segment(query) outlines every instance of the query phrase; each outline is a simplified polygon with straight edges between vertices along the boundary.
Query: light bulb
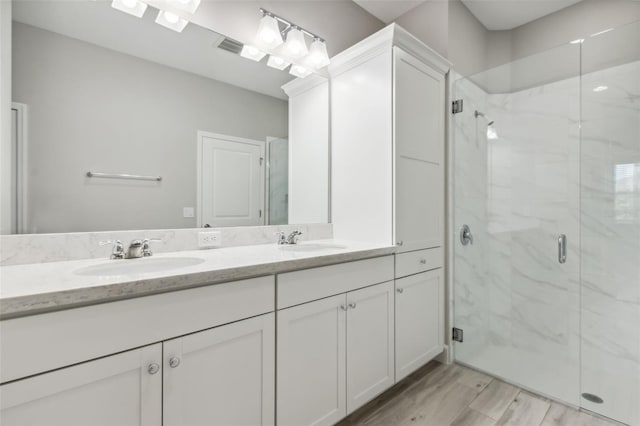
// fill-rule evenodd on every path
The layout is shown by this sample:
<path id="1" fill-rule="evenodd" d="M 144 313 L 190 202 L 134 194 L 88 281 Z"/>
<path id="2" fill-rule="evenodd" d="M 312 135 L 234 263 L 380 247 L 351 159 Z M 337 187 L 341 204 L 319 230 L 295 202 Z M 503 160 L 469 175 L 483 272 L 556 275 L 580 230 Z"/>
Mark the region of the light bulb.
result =
<path id="1" fill-rule="evenodd" d="M 286 41 L 283 47 L 283 51 L 285 55 L 290 57 L 296 59 L 306 56 L 308 54 L 308 50 L 305 42 L 303 33 L 297 28 L 292 28 L 287 34 Z"/>
<path id="2" fill-rule="evenodd" d="M 199 6 L 201 0 L 165 0 L 168 4 L 167 10 L 173 10 L 179 12 L 185 12 L 189 14 L 194 14 L 196 10 Z"/>
<path id="3" fill-rule="evenodd" d="M 300 78 L 304 78 L 313 73 L 312 72 L 311 70 L 300 65 L 293 65 L 290 70 L 290 74 Z"/>
<path id="4" fill-rule="evenodd" d="M 255 38 L 255 43 L 258 47 L 262 47 L 268 49 L 273 49 L 283 43 L 282 35 L 281 35 L 277 20 L 271 16 L 265 14 L 261 19 L 258 31 Z"/>
<path id="5" fill-rule="evenodd" d="M 164 13 L 164 17 L 168 23 L 174 24 L 177 23 L 179 19 L 180 19 L 178 15 L 174 14 L 175 13 L 165 11 Z"/>
<path id="6" fill-rule="evenodd" d="M 113 0 L 112 5 L 113 8 L 134 16 L 138 17 L 142 17 L 147 8 L 147 4 L 142 2 L 138 0 Z"/>
<path id="7" fill-rule="evenodd" d="M 309 50 L 309 55 L 305 58 L 305 62 L 307 65 L 317 69 L 325 66 L 329 64 L 330 62 L 327 52 L 325 43 L 319 39 L 315 39 L 311 46 Z"/>
<path id="8" fill-rule="evenodd" d="M 271 67 L 279 70 L 283 70 L 291 64 L 282 58 L 277 56 L 271 55 L 268 60 L 267 65 Z"/>
<path id="9" fill-rule="evenodd" d="M 266 54 L 254 46 L 249 45 L 244 45 L 240 54 L 243 57 L 256 61 L 260 61 Z"/>
<path id="10" fill-rule="evenodd" d="M 185 28 L 189 21 L 185 19 L 174 13 L 160 10 L 155 21 L 158 24 L 177 32 L 181 32 Z"/>

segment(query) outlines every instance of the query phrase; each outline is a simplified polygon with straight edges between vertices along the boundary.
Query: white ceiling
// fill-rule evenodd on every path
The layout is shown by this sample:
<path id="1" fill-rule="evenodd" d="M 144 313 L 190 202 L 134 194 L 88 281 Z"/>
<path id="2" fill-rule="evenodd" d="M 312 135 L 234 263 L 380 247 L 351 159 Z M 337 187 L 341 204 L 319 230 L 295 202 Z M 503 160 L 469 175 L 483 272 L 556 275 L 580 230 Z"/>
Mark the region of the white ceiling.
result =
<path id="1" fill-rule="evenodd" d="M 282 99 L 287 99 L 280 86 L 294 78 L 287 73 L 267 67 L 264 61 L 257 63 L 217 48 L 223 37 L 217 33 L 190 23 L 181 34 L 155 24 L 156 11 L 149 7 L 141 20 L 109 7 L 111 1 L 84 1 L 14 0 L 12 11 L 14 20 L 140 58 Z"/>
<path id="2" fill-rule="evenodd" d="M 577 3 L 583 0 L 461 0 L 476 18 L 489 30 L 510 30 Z"/>
<path id="3" fill-rule="evenodd" d="M 583 0 L 461 0 L 476 18 L 489 30 L 509 30 L 565 8 Z M 414 8 L 425 2 L 439 2 L 448 0 L 425 0 L 417 1 L 395 0 L 352 0 L 365 10 L 384 22 L 389 23 Z"/>
<path id="4" fill-rule="evenodd" d="M 425 0 L 419 1 L 395 0 L 352 0 L 357 4 L 374 16 L 387 24 L 392 22 L 399 17 L 408 11 L 425 2 Z M 433 1 L 444 1 L 442 0 L 430 0 Z"/>

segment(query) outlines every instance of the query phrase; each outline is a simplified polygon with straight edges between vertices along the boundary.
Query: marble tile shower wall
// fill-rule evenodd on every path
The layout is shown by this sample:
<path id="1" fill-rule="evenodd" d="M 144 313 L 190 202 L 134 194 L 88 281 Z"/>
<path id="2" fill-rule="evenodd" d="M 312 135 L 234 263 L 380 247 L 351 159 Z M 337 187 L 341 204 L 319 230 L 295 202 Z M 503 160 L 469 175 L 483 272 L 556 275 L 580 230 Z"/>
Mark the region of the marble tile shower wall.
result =
<path id="1" fill-rule="evenodd" d="M 605 401 L 601 406 L 587 405 L 592 409 L 630 424 L 640 424 L 640 62 L 636 62 L 583 76 L 582 147 L 582 198 L 581 202 L 582 234 L 582 382 L 584 391 L 601 395 Z M 597 87 L 608 87 L 603 91 L 593 91 Z"/>
<path id="2" fill-rule="evenodd" d="M 332 224 L 305 224 L 301 225 L 290 225 L 218 228 L 202 229 L 175 229 L 73 233 L 13 235 L 0 235 L 0 266 L 96 258 L 108 258 L 111 251 L 111 246 L 98 246 L 100 241 L 119 239 L 126 244 L 133 239 L 144 238 L 161 238 L 163 243 L 154 243 L 153 251 L 158 253 L 191 250 L 198 250 L 198 233 L 205 231 L 221 231 L 222 247 L 243 246 L 257 244 L 275 243 L 274 233 L 278 231 L 290 232 L 297 229 L 303 232 L 302 240 L 331 239 L 333 235 Z"/>

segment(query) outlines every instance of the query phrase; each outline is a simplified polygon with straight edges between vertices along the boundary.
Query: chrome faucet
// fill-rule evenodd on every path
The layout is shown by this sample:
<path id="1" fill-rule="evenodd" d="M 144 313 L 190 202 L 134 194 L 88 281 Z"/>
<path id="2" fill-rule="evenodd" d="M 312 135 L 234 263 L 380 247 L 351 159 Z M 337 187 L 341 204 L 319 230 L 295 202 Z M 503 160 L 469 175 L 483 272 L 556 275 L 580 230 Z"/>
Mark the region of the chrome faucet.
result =
<path id="1" fill-rule="evenodd" d="M 303 233 L 295 229 L 292 233 L 287 236 L 285 236 L 285 232 L 282 232 L 284 231 L 273 233 L 278 237 L 277 244 L 280 245 L 293 245 L 298 243 L 298 237 L 303 234 Z"/>
<path id="2" fill-rule="evenodd" d="M 147 238 L 142 240 L 138 239 L 132 240 L 128 248 L 125 253 L 124 246 L 120 240 L 112 240 L 99 242 L 99 245 L 113 244 L 113 249 L 110 258 L 113 259 L 130 259 L 153 256 L 149 246 L 149 242 L 161 242 L 161 239 L 153 238 Z"/>
<path id="3" fill-rule="evenodd" d="M 110 257 L 112 259 L 124 259 L 125 257 L 124 247 L 121 241 L 119 240 L 110 240 L 106 241 L 103 241 L 99 242 L 99 245 L 102 246 L 109 244 L 113 244 L 113 249 L 111 254 Z"/>
<path id="4" fill-rule="evenodd" d="M 297 230 L 294 230 L 286 239 L 286 244 L 291 244 L 289 245 L 297 244 L 298 242 L 298 237 L 303 234 L 303 233 Z"/>

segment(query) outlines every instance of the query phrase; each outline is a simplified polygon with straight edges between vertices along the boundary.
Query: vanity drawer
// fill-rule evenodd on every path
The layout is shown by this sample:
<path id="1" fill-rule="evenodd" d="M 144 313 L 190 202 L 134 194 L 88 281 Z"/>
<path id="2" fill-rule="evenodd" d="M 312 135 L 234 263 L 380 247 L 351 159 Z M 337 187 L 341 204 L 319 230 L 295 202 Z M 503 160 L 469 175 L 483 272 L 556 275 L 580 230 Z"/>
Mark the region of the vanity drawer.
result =
<path id="1" fill-rule="evenodd" d="M 348 292 L 352 290 L 384 282 L 393 280 L 394 274 L 393 256 L 385 256 L 376 258 L 345 263 L 280 274 L 277 277 L 277 308 L 281 309 L 334 295 Z"/>
<path id="2" fill-rule="evenodd" d="M 444 263 L 443 251 L 442 247 L 428 249 L 396 254 L 396 262 L 395 277 L 398 278 L 438 268 L 443 267 Z"/>
<path id="3" fill-rule="evenodd" d="M 171 292 L 131 299 L 0 321 L 0 358 L 2 362 L 0 373 L 0 382 L 5 382 L 135 348 L 273 311 L 275 290 L 274 276 L 262 277 Z"/>

